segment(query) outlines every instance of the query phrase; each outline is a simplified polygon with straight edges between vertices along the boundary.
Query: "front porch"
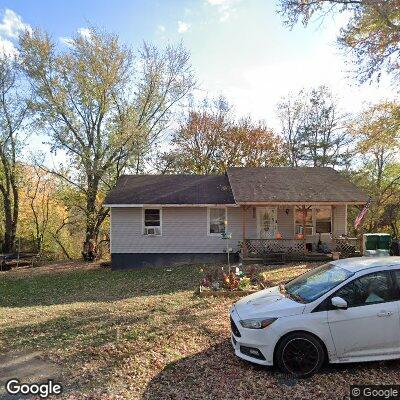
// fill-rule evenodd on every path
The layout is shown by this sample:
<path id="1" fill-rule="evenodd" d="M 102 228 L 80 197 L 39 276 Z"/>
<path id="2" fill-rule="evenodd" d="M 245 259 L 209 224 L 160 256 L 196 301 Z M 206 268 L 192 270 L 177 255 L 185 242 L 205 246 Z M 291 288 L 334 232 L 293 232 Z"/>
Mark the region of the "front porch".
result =
<path id="1" fill-rule="evenodd" d="M 305 240 L 293 239 L 246 239 L 243 241 L 242 248 L 240 255 L 243 261 L 250 262 L 272 262 L 277 261 L 282 263 L 292 261 L 323 261 L 332 259 L 332 252 L 339 252 L 341 258 L 356 257 L 361 255 L 360 246 L 360 242 L 358 238 L 333 238 L 332 241 L 334 244 L 330 252 L 326 253 L 316 251 L 308 250 L 306 244 Z M 246 248 L 246 252 L 242 251 Z"/>
<path id="2" fill-rule="evenodd" d="M 286 204 L 272 205 L 242 206 L 242 220 L 243 240 L 240 247 L 240 258 L 246 262 L 274 262 L 283 263 L 287 261 L 323 261 L 332 259 L 332 253 L 339 252 L 341 259 L 361 255 L 360 242 L 358 238 L 347 238 L 347 204 L 324 204 L 300 204 L 296 205 Z"/>

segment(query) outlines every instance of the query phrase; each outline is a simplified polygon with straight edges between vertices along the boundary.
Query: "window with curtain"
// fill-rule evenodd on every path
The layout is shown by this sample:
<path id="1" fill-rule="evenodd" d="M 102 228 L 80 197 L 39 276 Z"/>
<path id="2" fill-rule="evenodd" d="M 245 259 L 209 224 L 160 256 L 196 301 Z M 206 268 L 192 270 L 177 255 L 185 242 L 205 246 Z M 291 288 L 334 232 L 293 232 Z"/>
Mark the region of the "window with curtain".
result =
<path id="1" fill-rule="evenodd" d="M 225 228 L 226 210 L 225 208 L 209 208 L 209 222 L 208 224 L 209 234 L 220 234 L 225 232 Z"/>

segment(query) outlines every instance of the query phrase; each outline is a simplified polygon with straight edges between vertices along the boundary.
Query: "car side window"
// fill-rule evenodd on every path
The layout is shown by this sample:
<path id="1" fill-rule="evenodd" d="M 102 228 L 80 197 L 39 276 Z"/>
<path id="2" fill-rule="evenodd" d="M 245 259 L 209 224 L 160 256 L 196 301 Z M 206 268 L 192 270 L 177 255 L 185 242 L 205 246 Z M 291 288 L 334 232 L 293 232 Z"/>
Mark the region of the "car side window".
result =
<path id="1" fill-rule="evenodd" d="M 338 296 L 347 301 L 349 307 L 354 307 L 374 304 L 386 302 L 395 300 L 394 299 L 389 272 L 383 271 L 366 275 L 356 279 L 338 290 L 332 297 Z"/>

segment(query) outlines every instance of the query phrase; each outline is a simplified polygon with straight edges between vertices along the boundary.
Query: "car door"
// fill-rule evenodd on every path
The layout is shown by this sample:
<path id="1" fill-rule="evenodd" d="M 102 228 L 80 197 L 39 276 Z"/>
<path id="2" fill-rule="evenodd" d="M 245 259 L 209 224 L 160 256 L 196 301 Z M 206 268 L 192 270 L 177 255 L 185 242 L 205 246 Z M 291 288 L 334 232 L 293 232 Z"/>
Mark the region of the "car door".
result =
<path id="1" fill-rule="evenodd" d="M 332 297 L 339 296 L 347 301 L 349 307 L 345 310 L 329 308 L 328 313 L 328 322 L 338 358 L 345 360 L 352 358 L 373 358 L 379 356 L 392 355 L 399 352 L 400 340 L 399 325 L 400 327 L 398 304 L 392 278 L 388 271 L 381 271 L 364 275 L 355 279 L 337 291 Z"/>
<path id="2" fill-rule="evenodd" d="M 395 286 L 397 302 L 396 301 L 398 311 L 399 319 L 399 336 L 400 334 L 400 270 L 393 270 L 392 272 Z M 400 352 L 400 342 L 399 344 L 399 354 Z"/>

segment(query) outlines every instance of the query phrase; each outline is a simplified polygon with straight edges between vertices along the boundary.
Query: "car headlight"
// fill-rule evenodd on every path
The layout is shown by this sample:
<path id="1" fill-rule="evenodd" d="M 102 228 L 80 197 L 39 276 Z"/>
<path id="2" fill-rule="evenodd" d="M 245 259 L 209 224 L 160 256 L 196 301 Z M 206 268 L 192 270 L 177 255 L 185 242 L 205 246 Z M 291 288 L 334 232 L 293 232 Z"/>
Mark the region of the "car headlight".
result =
<path id="1" fill-rule="evenodd" d="M 275 321 L 278 319 L 276 318 L 259 318 L 255 319 L 250 319 L 240 320 L 240 324 L 245 328 L 252 329 L 261 329 L 265 328 L 270 325 Z"/>

